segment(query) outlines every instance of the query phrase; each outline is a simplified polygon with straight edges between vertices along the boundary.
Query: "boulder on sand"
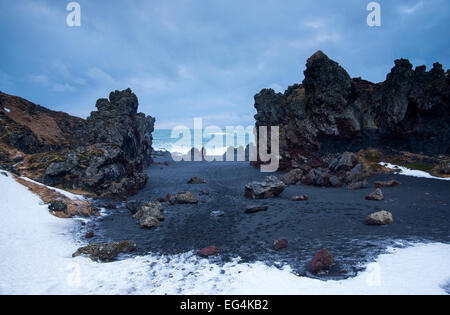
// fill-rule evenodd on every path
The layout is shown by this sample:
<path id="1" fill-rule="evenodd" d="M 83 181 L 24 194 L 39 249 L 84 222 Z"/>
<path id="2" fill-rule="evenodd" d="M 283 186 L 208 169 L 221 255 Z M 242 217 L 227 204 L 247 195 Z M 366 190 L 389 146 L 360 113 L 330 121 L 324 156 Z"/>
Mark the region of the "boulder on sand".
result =
<path id="1" fill-rule="evenodd" d="M 158 202 L 155 203 L 151 202 L 147 202 L 142 205 L 137 213 L 133 217 L 138 221 L 141 228 L 149 229 L 155 227 L 161 226 L 160 220 L 161 221 L 165 220 L 162 214 L 163 209 L 162 205 Z"/>
<path id="2" fill-rule="evenodd" d="M 385 198 L 384 197 L 381 189 L 379 188 L 378 187 L 375 191 L 367 196 L 366 195 L 366 200 L 381 201 Z"/>
<path id="3" fill-rule="evenodd" d="M 197 204 L 198 202 L 198 200 L 193 193 L 192 193 L 188 191 L 184 192 L 180 192 L 174 196 L 170 196 L 170 203 L 173 204 Z"/>
<path id="4" fill-rule="evenodd" d="M 317 253 L 313 259 L 310 264 L 310 267 L 313 272 L 317 274 L 326 274 L 330 271 L 332 266 L 333 266 L 334 260 L 333 255 L 326 249 L 322 249 Z"/>
<path id="5" fill-rule="evenodd" d="M 400 184 L 402 183 L 396 180 L 391 180 L 389 181 L 379 181 L 375 182 L 375 187 L 377 188 L 381 188 L 394 187 L 402 185 Z"/>
<path id="6" fill-rule="evenodd" d="M 286 186 L 281 180 L 274 176 L 269 176 L 263 181 L 255 181 L 250 183 L 245 186 L 245 197 L 249 199 L 266 199 L 276 197 L 278 196 L 285 190 Z"/>
<path id="7" fill-rule="evenodd" d="M 374 213 L 373 213 L 366 217 L 365 221 L 363 222 L 367 225 L 386 225 L 394 223 L 393 215 L 389 212 L 384 210 Z"/>

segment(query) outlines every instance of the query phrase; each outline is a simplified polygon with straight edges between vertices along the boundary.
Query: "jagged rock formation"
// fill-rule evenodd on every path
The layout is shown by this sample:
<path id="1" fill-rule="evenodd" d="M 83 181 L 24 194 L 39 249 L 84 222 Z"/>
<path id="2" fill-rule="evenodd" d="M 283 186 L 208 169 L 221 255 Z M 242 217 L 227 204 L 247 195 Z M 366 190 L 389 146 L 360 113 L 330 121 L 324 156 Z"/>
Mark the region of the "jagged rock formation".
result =
<path id="1" fill-rule="evenodd" d="M 395 60 L 395 65 L 384 82 L 376 84 L 358 78 L 352 79 L 344 69 L 319 50 L 307 62 L 303 84 L 296 84 L 288 88 L 284 94 L 276 93 L 270 89 L 264 89 L 255 96 L 256 126 L 280 126 L 280 169 L 289 169 L 305 163 L 321 165 L 320 157 L 327 153 L 334 153 L 348 151 L 356 151 L 370 147 L 385 148 L 391 147 L 400 150 L 431 155 L 450 153 L 450 84 L 449 71 L 445 72 L 439 63 L 435 63 L 433 68 L 428 73 L 425 66 L 417 67 L 414 71 L 408 59 Z"/>
<path id="2" fill-rule="evenodd" d="M 25 174 L 48 185 L 72 189 L 80 189 L 104 197 L 113 197 L 122 198 L 135 193 L 147 183 L 147 176 L 143 171 L 152 161 L 150 156 L 152 149 L 152 135 L 155 119 L 137 112 L 138 100 L 131 90 L 111 92 L 109 99 L 99 99 L 96 104 L 97 109 L 85 120 L 62 113 L 54 112 L 19 98 L 0 93 L 0 104 L 3 110 L 0 111 L 0 133 L 2 141 L 0 147 L 4 152 L 4 162 L 11 159 L 11 154 L 23 153 L 24 160 L 19 170 Z"/>

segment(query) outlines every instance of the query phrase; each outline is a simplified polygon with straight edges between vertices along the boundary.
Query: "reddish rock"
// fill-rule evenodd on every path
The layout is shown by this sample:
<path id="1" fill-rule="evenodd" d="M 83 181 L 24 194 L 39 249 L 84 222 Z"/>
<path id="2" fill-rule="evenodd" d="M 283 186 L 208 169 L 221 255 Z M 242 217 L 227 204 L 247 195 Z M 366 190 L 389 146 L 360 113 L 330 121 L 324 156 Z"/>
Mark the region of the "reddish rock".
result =
<path id="1" fill-rule="evenodd" d="M 156 199 L 158 200 L 157 201 L 161 203 L 167 202 L 168 200 L 166 198 L 160 197 Z"/>
<path id="2" fill-rule="evenodd" d="M 301 195 L 299 196 L 293 196 L 292 199 L 294 201 L 306 201 L 310 198 L 306 195 Z"/>
<path id="3" fill-rule="evenodd" d="M 165 161 L 164 164 L 165 166 L 169 166 L 171 164 L 167 161 Z"/>
<path id="4" fill-rule="evenodd" d="M 331 268 L 333 266 L 334 260 L 333 255 L 326 249 L 321 249 L 316 255 L 313 259 L 310 264 L 311 269 L 314 273 L 319 274 L 327 273 Z"/>
<path id="5" fill-rule="evenodd" d="M 396 180 L 391 180 L 389 181 L 381 181 L 375 182 L 375 186 L 376 188 L 380 188 L 393 187 L 401 185 L 401 182 L 400 182 Z"/>
<path id="6" fill-rule="evenodd" d="M 88 232 L 85 236 L 86 239 L 89 239 L 94 237 L 94 232 L 90 231 L 92 232 Z"/>
<path id="7" fill-rule="evenodd" d="M 206 204 L 207 201 L 206 200 L 202 200 L 201 203 Z"/>
<path id="8" fill-rule="evenodd" d="M 273 246 L 274 250 L 278 251 L 280 250 L 288 247 L 288 240 L 286 239 L 275 240 Z"/>
<path id="9" fill-rule="evenodd" d="M 210 246 L 210 247 L 205 248 L 200 251 L 199 254 L 201 256 L 206 258 L 212 256 L 218 255 L 220 251 L 219 248 L 218 248 L 214 246 Z"/>

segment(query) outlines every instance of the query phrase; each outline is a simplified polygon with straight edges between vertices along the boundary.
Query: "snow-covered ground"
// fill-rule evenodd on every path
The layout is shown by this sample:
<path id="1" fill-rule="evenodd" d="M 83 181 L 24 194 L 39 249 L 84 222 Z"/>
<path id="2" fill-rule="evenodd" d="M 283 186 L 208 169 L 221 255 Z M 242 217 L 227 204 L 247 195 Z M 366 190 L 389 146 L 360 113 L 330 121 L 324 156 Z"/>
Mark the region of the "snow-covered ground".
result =
<path id="1" fill-rule="evenodd" d="M 391 249 L 390 253 L 379 256 L 376 263 L 370 264 L 365 271 L 350 279 L 326 282 L 294 275 L 288 267 L 280 270 L 274 267 L 268 267 L 262 263 L 244 264 L 236 261 L 220 266 L 199 258 L 193 252 L 172 256 L 163 256 L 151 255 L 126 259 L 108 264 L 95 263 L 84 257 L 71 258 L 71 254 L 81 245 L 75 238 L 74 230 L 77 223 L 74 219 L 63 220 L 52 216 L 38 198 L 17 182 L 10 176 L 6 177 L 0 174 L 0 216 L 1 220 L 0 237 L 0 294 L 179 294 L 445 294 L 444 286 L 448 288 L 450 283 L 450 245 L 437 243 L 419 244 L 406 248 Z"/>
<path id="2" fill-rule="evenodd" d="M 380 165 L 381 165 L 390 169 L 397 170 L 399 170 L 398 174 L 400 175 L 416 177 L 443 180 L 450 180 L 450 177 L 448 178 L 439 177 L 433 176 L 428 173 L 424 171 L 416 170 L 409 169 L 405 167 L 394 165 L 390 163 L 381 162 Z"/>

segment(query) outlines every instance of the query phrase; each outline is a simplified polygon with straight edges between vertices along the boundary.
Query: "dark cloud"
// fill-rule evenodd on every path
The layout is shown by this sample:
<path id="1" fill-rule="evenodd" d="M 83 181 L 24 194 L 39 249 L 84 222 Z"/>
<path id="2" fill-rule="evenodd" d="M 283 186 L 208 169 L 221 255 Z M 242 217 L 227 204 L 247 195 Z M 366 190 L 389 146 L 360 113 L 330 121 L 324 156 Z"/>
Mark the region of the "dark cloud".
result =
<path id="1" fill-rule="evenodd" d="M 369 29 L 366 22 L 368 0 L 334 1 L 253 0 L 237 1 L 168 0 L 154 1 L 125 0 L 107 1 L 79 0 L 82 11 L 82 26 L 78 28 L 67 28 L 65 7 L 69 1 L 20 0 L 12 1 L 1 0 L 0 5 L 0 19 L 2 42 L 0 72 L 0 90 L 25 97 L 40 104 L 81 116 L 87 116 L 98 98 L 106 96 L 110 90 L 132 88 L 139 97 L 142 111 L 157 117 L 159 127 L 168 127 L 181 123 L 189 125 L 194 117 L 204 117 L 207 123 L 222 125 L 237 124 L 253 124 L 253 95 L 266 86 L 282 92 L 289 84 L 302 81 L 305 60 L 319 48 L 344 66 L 352 76 L 360 76 L 373 81 L 382 81 L 396 58 L 407 57 L 416 65 L 425 64 L 429 67 L 436 61 L 442 62 L 447 69 L 449 65 L 450 47 L 448 42 L 450 26 L 449 18 L 450 4 L 447 0 L 407 1 L 379 1 L 382 8 L 382 27 Z"/>

